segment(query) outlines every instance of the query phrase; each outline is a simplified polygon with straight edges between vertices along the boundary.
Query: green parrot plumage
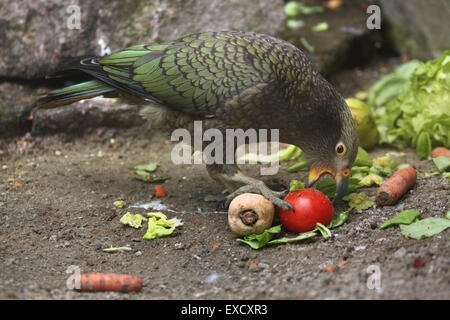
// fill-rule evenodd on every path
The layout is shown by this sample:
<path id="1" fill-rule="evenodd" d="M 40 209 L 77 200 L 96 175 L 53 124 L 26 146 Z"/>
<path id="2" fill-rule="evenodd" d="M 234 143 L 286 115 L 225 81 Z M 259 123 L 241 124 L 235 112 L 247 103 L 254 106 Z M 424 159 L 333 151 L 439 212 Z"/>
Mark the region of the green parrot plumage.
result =
<path id="1" fill-rule="evenodd" d="M 352 118 L 351 113 L 342 96 L 317 71 L 303 52 L 288 42 L 263 34 L 228 31 L 202 33 L 185 36 L 177 40 L 156 44 L 136 45 L 104 57 L 90 57 L 68 67 L 91 75 L 91 80 L 49 92 L 37 100 L 37 108 L 50 108 L 101 95 L 133 98 L 143 104 L 149 103 L 170 111 L 174 116 L 166 121 L 171 130 L 194 119 L 204 119 L 220 129 L 231 128 L 275 128 L 280 130 L 280 141 L 300 146 L 304 152 L 310 165 L 309 183 L 314 183 L 323 173 L 330 173 L 338 183 L 336 199 L 340 199 L 346 191 L 350 169 L 356 156 L 358 145 L 356 126 Z"/>

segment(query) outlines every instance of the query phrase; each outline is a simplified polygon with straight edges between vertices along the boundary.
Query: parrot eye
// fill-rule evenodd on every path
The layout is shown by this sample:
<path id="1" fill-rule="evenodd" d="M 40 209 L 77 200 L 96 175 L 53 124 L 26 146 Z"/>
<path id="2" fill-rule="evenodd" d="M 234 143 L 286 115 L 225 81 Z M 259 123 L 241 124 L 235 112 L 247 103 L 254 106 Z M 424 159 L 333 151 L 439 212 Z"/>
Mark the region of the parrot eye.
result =
<path id="1" fill-rule="evenodd" d="M 336 153 L 341 156 L 343 156 L 346 152 L 346 148 L 344 144 L 342 143 L 338 143 L 335 148 Z"/>

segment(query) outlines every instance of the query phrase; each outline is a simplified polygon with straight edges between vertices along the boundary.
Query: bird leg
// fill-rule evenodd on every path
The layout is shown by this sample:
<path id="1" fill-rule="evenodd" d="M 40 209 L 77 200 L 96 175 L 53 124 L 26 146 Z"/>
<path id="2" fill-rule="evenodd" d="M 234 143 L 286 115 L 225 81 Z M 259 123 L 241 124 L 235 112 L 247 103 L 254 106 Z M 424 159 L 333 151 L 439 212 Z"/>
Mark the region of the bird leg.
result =
<path id="1" fill-rule="evenodd" d="M 285 210 L 293 210 L 293 207 L 288 203 L 280 199 L 288 193 L 288 190 L 280 192 L 274 191 L 267 187 L 263 181 L 244 175 L 240 170 L 236 164 L 214 164 L 212 165 L 207 165 L 207 169 L 210 176 L 224 185 L 230 194 L 226 198 L 225 205 L 226 209 L 235 196 L 245 193 L 257 193 L 262 195 L 275 205 Z M 242 186 L 237 188 L 236 184 L 245 184 Z"/>

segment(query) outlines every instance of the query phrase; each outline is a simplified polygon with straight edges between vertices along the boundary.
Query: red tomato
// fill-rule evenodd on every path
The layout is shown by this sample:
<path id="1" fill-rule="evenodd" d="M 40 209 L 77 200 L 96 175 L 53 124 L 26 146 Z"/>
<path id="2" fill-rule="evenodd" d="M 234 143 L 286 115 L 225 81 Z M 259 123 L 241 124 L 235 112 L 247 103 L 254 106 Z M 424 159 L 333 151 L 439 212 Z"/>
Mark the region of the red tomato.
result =
<path id="1" fill-rule="evenodd" d="M 305 232 L 313 230 L 318 222 L 326 226 L 331 222 L 334 214 L 334 208 L 332 203 L 324 194 L 317 190 L 312 188 L 307 188 L 305 189 L 297 190 L 290 193 L 283 199 L 295 208 L 295 213 L 291 210 L 286 211 L 280 208 L 279 213 L 280 219 L 283 226 L 290 231 L 298 233 Z"/>

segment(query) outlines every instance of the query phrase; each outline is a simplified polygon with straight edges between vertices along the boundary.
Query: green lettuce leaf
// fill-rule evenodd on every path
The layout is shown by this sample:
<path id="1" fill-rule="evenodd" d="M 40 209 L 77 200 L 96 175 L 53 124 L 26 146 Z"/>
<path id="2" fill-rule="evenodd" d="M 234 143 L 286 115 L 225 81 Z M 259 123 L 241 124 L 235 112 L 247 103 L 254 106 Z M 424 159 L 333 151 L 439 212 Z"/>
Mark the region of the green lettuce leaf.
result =
<path id="1" fill-rule="evenodd" d="M 298 236 L 294 237 L 284 237 L 269 241 L 268 244 L 280 244 L 291 243 L 300 241 L 316 237 L 318 235 L 316 231 L 310 231 L 308 232 L 300 233 Z"/>
<path id="2" fill-rule="evenodd" d="M 148 217 L 148 226 L 146 234 L 143 237 L 144 240 L 149 240 L 162 237 L 167 236 L 172 234 L 176 227 L 183 225 L 182 221 L 176 218 L 168 219 L 163 213 L 159 212 L 151 212 L 147 213 Z"/>
<path id="3" fill-rule="evenodd" d="M 340 226 L 348 219 L 349 213 L 352 210 L 346 210 L 348 211 L 344 211 L 337 213 L 335 213 L 332 220 L 328 226 L 329 229 L 335 228 Z"/>
<path id="4" fill-rule="evenodd" d="M 304 188 L 306 188 L 305 187 L 304 183 L 298 180 L 293 179 L 293 180 L 290 181 L 289 191 L 291 192 L 296 190 L 300 190 Z"/>
<path id="5" fill-rule="evenodd" d="M 369 90 L 369 105 L 374 110 L 376 123 L 380 134 L 380 142 L 400 148 L 404 148 L 408 146 L 415 147 L 420 158 L 428 158 L 432 147 L 437 146 L 450 147 L 450 110 L 449 106 L 450 96 L 450 50 L 446 50 L 440 59 L 429 61 L 425 63 L 412 63 L 402 66 L 404 74 L 399 76 L 397 70 L 393 74 L 389 75 L 389 79 L 383 78 Z M 413 66 L 416 65 L 412 73 L 411 72 Z"/>
<path id="6" fill-rule="evenodd" d="M 147 220 L 146 218 L 139 214 L 133 214 L 129 212 L 126 213 L 126 214 L 121 217 L 120 222 L 122 224 L 130 226 L 134 228 L 138 228 L 142 227 L 142 222 Z"/>
<path id="7" fill-rule="evenodd" d="M 396 216 L 390 219 L 383 223 L 379 228 L 384 229 L 388 227 L 400 224 L 408 224 L 406 225 L 413 223 L 420 216 L 420 212 L 417 210 L 412 209 L 408 209 L 403 211 Z"/>
<path id="8" fill-rule="evenodd" d="M 426 238 L 431 237 L 441 232 L 450 227 L 450 220 L 443 218 L 438 218 L 430 217 L 413 223 L 409 225 L 400 225 L 401 232 L 404 236 L 415 239 L 422 239 Z"/>
<path id="9" fill-rule="evenodd" d="M 274 234 L 280 233 L 281 231 L 281 225 L 279 225 L 266 229 L 263 233 L 259 234 L 255 234 L 246 236 L 242 239 L 239 238 L 235 239 L 239 242 L 245 243 L 254 249 L 259 249 L 266 245 L 272 238 Z"/>
<path id="10" fill-rule="evenodd" d="M 450 158 L 444 156 L 440 156 L 432 159 L 434 163 L 440 172 L 446 172 L 450 171 Z"/>

